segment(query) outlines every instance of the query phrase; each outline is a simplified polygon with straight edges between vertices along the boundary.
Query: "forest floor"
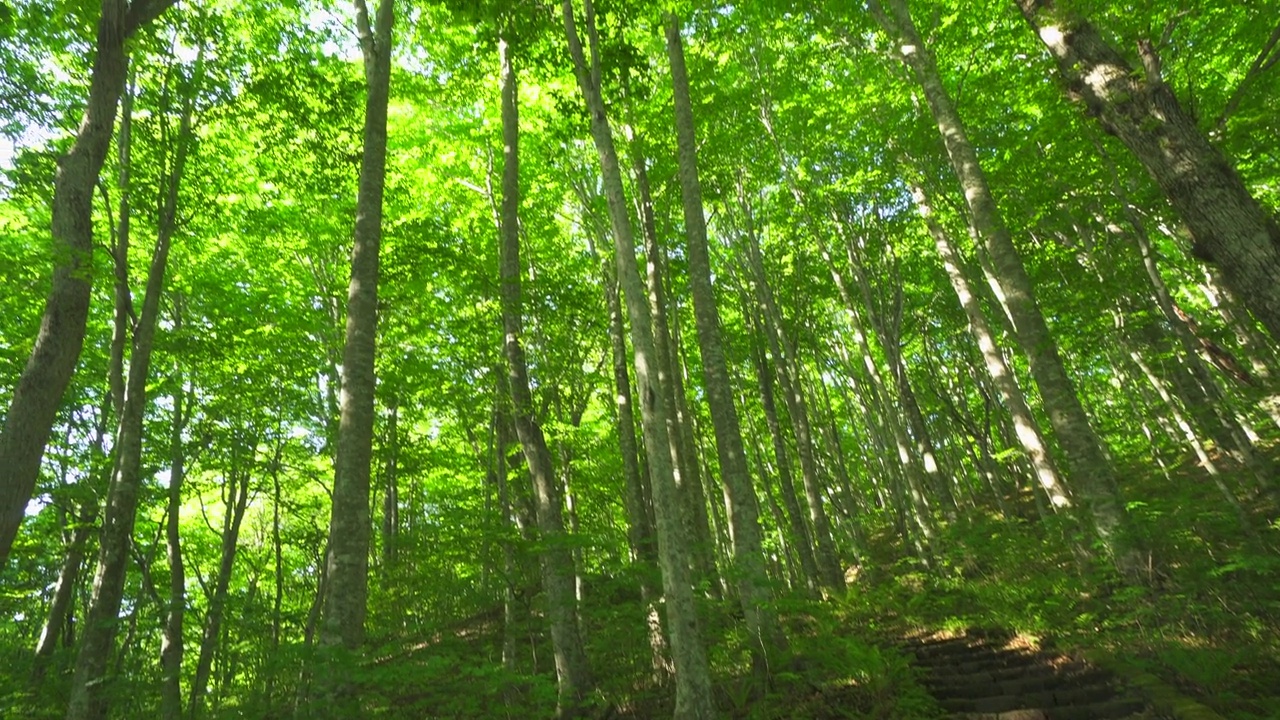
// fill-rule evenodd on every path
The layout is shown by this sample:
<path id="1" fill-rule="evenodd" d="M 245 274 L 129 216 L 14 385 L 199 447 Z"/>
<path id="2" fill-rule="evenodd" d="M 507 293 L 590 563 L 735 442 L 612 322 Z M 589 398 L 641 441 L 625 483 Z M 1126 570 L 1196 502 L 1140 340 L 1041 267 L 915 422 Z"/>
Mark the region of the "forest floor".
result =
<path id="1" fill-rule="evenodd" d="M 892 527 L 872 530 L 856 580 L 845 597 L 821 602 L 781 594 L 777 607 L 792 645 L 763 692 L 752 682 L 745 642 L 731 602 L 703 598 L 701 618 L 715 680 L 716 704 L 724 717 L 748 720 L 826 720 L 833 717 L 908 720 L 948 717 L 1018 720 L 1125 717 L 1152 720 L 1261 720 L 1280 717 L 1280 555 L 1271 547 L 1240 532 L 1238 521 L 1190 466 L 1159 477 L 1134 473 L 1128 496 L 1162 499 L 1128 506 L 1150 555 L 1147 583 L 1126 583 L 1104 570 L 1083 570 L 1061 525 L 1039 521 L 1029 498 L 1008 498 L 1010 507 L 1026 509 L 1023 519 L 974 511 L 939 534 L 939 554 L 930 567 L 904 555 Z M 527 718 L 548 716 L 556 701 L 550 650 L 535 610 L 515 638 L 522 665 L 533 655 L 536 673 L 503 670 L 501 613 L 490 611 L 445 628 L 379 666 L 370 685 L 381 689 L 385 717 Z M 583 629 L 596 672 L 601 718 L 661 718 L 671 716 L 671 685 L 655 681 L 641 602 L 628 594 L 635 578 L 600 579 L 586 605 Z M 1278 508 L 1273 497 L 1240 492 L 1259 536 L 1275 536 Z M 1059 708 L 1048 713 L 997 715 L 1044 701 L 1048 691 Z"/>

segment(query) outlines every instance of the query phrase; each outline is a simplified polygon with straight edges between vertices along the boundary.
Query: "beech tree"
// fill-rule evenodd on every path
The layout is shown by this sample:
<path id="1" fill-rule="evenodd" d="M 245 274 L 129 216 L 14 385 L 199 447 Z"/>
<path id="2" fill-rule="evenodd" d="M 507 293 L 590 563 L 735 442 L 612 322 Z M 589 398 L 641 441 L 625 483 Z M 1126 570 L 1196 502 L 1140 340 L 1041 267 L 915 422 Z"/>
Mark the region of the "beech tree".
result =
<path id="1" fill-rule="evenodd" d="M 901 647 L 932 631 L 992 627 L 983 644 L 943 643 L 984 655 L 1005 632 L 1120 656 L 1225 717 L 1263 717 L 1274 704 L 1274 476 L 1280 367 L 1259 290 L 1228 259 L 1249 262 L 1277 206 L 1277 37 L 1270 4 L 1093 3 L 924 0 L 832 5 L 560 2 L 174 5 L 136 2 L 84 6 L 0 2 L 0 395 L 4 549 L 0 585 L 0 715 L 19 717 L 831 717 L 851 713 L 914 720 L 974 708 L 918 682 Z M 1136 697 L 1093 703 L 1112 687 L 1004 696 L 1012 712 L 1099 716 L 1150 707 Z M 1088 696 L 1089 707 L 1040 706 Z"/>

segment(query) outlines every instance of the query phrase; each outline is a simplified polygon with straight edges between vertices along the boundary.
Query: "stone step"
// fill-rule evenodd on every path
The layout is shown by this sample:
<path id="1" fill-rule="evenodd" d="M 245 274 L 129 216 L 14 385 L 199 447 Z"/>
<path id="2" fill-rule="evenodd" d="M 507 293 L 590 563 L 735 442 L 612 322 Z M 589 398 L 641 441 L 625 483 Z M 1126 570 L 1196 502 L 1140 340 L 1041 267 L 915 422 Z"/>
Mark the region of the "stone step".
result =
<path id="1" fill-rule="evenodd" d="M 962 712 L 947 714 L 947 720 L 1125 720 L 1133 717 L 1145 709 L 1145 702 L 1134 698 L 1122 698 L 1108 701 L 1083 705 L 1056 707 L 1047 709 L 1039 708 L 1021 708 L 999 712 Z"/>
<path id="2" fill-rule="evenodd" d="M 935 697 L 944 711 L 957 720 L 1114 720 L 1128 718 L 1144 709 L 1143 701 L 1118 694 L 1109 673 L 1061 656 L 1011 646 L 1006 636 L 976 634 L 968 636 L 917 639 L 903 644 L 900 649 L 912 656 L 921 673 L 922 683 Z"/>
<path id="3" fill-rule="evenodd" d="M 988 652 L 997 652 L 1004 649 L 1004 644 L 999 642 L 992 642 L 982 639 L 967 639 L 960 641 L 948 641 L 944 643 L 928 645 L 914 646 L 908 645 L 903 648 L 912 652 L 919 658 L 924 659 L 947 658 L 958 656 Z"/>
<path id="4" fill-rule="evenodd" d="M 924 682 L 928 685 L 947 685 L 1003 682 L 1081 672 L 1085 669 L 1084 665 L 1076 663 L 1067 663 L 1056 666 L 1045 663 L 1023 666 L 1005 667 L 973 672 L 952 672 L 948 670 L 924 668 L 926 672 Z"/>
<path id="5" fill-rule="evenodd" d="M 1011 668 L 1031 667 L 1048 662 L 1052 659 L 1040 654 L 1016 652 L 1005 652 L 997 654 L 986 654 L 965 659 L 961 662 L 952 662 L 927 665 L 941 674 L 951 674 L 949 675 L 976 673 Z"/>
<path id="6" fill-rule="evenodd" d="M 1108 673 L 1093 669 L 1085 669 L 1069 674 L 1062 674 L 1046 671 L 1040 674 L 1017 679 L 986 682 L 961 682 L 948 684 L 934 683 L 926 680 L 926 684 L 937 698 L 942 699 L 981 697 L 999 695 L 1015 695 L 1057 690 L 1063 691 L 1095 685 L 1105 685 L 1109 679 Z"/>

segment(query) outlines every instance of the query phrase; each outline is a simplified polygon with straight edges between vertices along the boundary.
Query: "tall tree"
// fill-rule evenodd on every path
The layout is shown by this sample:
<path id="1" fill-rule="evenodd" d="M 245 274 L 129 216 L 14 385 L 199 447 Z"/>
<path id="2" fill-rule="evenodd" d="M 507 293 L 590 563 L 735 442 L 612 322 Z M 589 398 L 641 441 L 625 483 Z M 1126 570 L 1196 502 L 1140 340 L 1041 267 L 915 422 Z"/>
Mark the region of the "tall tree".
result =
<path id="1" fill-rule="evenodd" d="M 561 494 L 544 434 L 535 417 L 526 361 L 521 339 L 523 332 L 520 275 L 520 226 L 518 77 L 507 37 L 500 37 L 498 44 L 500 62 L 504 156 L 500 221 L 500 290 L 505 352 L 508 366 L 508 383 L 516 432 L 532 478 L 536 507 L 536 520 L 543 545 L 540 561 L 544 588 L 546 592 L 558 687 L 560 717 L 571 718 L 579 716 L 592 688 L 589 662 L 580 637 L 574 583 L 574 558 L 566 543 Z"/>
<path id="2" fill-rule="evenodd" d="M 34 490 L 43 454 L 61 399 L 73 373 L 83 345 L 90 300 L 93 240 L 92 195 L 109 148 L 119 100 L 126 82 L 128 59 L 126 41 L 161 15 L 175 0 L 102 0 L 89 95 L 75 141 L 59 161 L 54 183 L 52 230 L 55 250 L 53 280 L 35 344 L 16 389 L 0 435 L 0 565 L 7 559 L 24 512 Z"/>
<path id="3" fill-rule="evenodd" d="M 752 639 L 752 657 L 758 673 L 766 672 L 770 653 L 776 651 L 781 639 L 770 602 L 755 492 L 747 464 L 743 439 L 721 336 L 719 313 L 712 284 L 707 231 L 698 172 L 695 126 L 679 17 L 668 12 L 664 20 L 668 59 L 672 76 L 678 157 L 690 285 L 708 406 L 711 416 L 724 491 L 725 510 L 729 525 L 734 569 L 728 576 L 735 579 L 748 631 Z"/>
<path id="4" fill-rule="evenodd" d="M 362 56 L 366 91 L 363 139 L 351 260 L 351 276 L 348 290 L 345 341 L 342 363 L 341 396 L 327 572 L 328 586 L 324 603 L 320 642 L 332 648 L 339 647 L 348 653 L 358 652 L 364 643 L 371 527 L 369 501 L 374 417 L 375 357 L 378 311 L 379 252 L 381 243 L 386 160 L 394 0 L 380 0 L 373 19 L 364 0 L 355 0 L 357 29 Z M 328 677 L 326 692 L 335 693 L 340 700 L 331 710 L 354 711 L 346 680 L 339 679 L 336 672 Z"/>
<path id="5" fill-rule="evenodd" d="M 179 191 L 194 136 L 192 126 L 195 98 L 203 70 L 203 43 L 195 63 L 194 73 L 184 99 L 175 147 L 163 149 L 173 153 L 168 173 L 160 188 L 163 198 L 155 244 L 141 308 L 133 332 L 127 379 L 115 441 L 115 461 L 99 545 L 98 565 L 85 624 L 86 629 L 78 652 L 67 716 L 68 720 L 103 718 L 107 713 L 108 660 L 114 643 L 142 481 L 143 420 L 147 405 L 146 392 L 172 240 L 177 230 Z"/>
<path id="6" fill-rule="evenodd" d="M 584 21 L 592 54 L 589 64 L 576 26 L 573 0 L 564 0 L 562 7 L 566 35 L 579 86 L 586 101 L 592 137 L 598 153 L 615 246 L 615 261 L 629 321 L 645 446 L 651 475 L 660 564 L 667 607 L 668 629 L 676 676 L 676 701 L 674 716 L 680 720 L 700 720 L 714 716 L 710 675 L 689 580 L 688 559 L 671 459 L 666 417 L 674 409 L 667 406 L 659 380 L 652 322 L 647 305 L 647 294 L 637 266 L 635 244 L 617 152 L 601 92 L 601 72 L 598 41 L 592 0 L 584 0 Z"/>
<path id="7" fill-rule="evenodd" d="M 990 327 L 977 295 L 971 285 L 958 252 L 948 233 L 936 217 L 931 204 L 922 186 L 917 184 L 912 187 L 913 197 L 919 213 L 932 237 L 949 279 L 968 320 L 970 332 L 981 353 L 984 365 L 1012 419 L 1016 438 L 1029 459 L 1038 483 L 1055 507 L 1069 507 L 1071 503 L 1069 495 L 1052 459 L 1046 442 L 1019 386 Z"/>
<path id="8" fill-rule="evenodd" d="M 1040 308 L 1033 287 L 960 116 L 944 86 L 931 49 L 925 45 L 911 17 L 906 0 L 887 0 L 887 15 L 877 1 L 872 6 L 878 20 L 895 41 L 901 59 L 910 68 L 924 94 L 965 197 L 971 221 L 986 257 L 990 284 L 1010 316 L 1019 345 L 1027 357 L 1055 433 L 1065 453 L 1071 471 L 1070 478 L 1092 514 L 1092 526 L 1123 572 L 1132 576 L 1138 572 L 1139 561 L 1128 529 L 1125 508 L 1119 497 L 1116 474 L 1101 441 L 1091 425 Z"/>

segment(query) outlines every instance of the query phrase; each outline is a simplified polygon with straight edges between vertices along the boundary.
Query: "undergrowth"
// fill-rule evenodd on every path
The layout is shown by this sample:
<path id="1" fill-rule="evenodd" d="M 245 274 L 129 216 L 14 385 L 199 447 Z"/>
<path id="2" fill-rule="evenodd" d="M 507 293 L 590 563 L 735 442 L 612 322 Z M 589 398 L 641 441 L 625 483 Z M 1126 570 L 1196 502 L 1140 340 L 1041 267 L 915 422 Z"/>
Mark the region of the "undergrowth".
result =
<path id="1" fill-rule="evenodd" d="M 877 535 L 870 556 L 890 558 L 876 567 L 864 568 L 863 579 L 843 603 L 851 623 L 873 625 L 886 637 L 917 629 L 1001 628 L 1068 652 L 1081 651 L 1130 672 L 1147 672 L 1230 719 L 1255 720 L 1280 717 L 1280 554 L 1275 502 L 1263 495 L 1244 499 L 1258 536 L 1251 539 L 1209 484 L 1197 479 L 1196 470 L 1190 467 L 1170 480 L 1134 474 L 1127 489 L 1130 496 L 1158 499 L 1128 505 L 1147 564 L 1141 582 L 1123 581 L 1106 562 L 1083 562 L 1070 548 L 1080 535 L 1061 521 L 1035 522 L 974 513 L 942 531 L 935 547 L 942 549 L 930 567 L 898 553 L 900 544 L 886 528 Z"/>

